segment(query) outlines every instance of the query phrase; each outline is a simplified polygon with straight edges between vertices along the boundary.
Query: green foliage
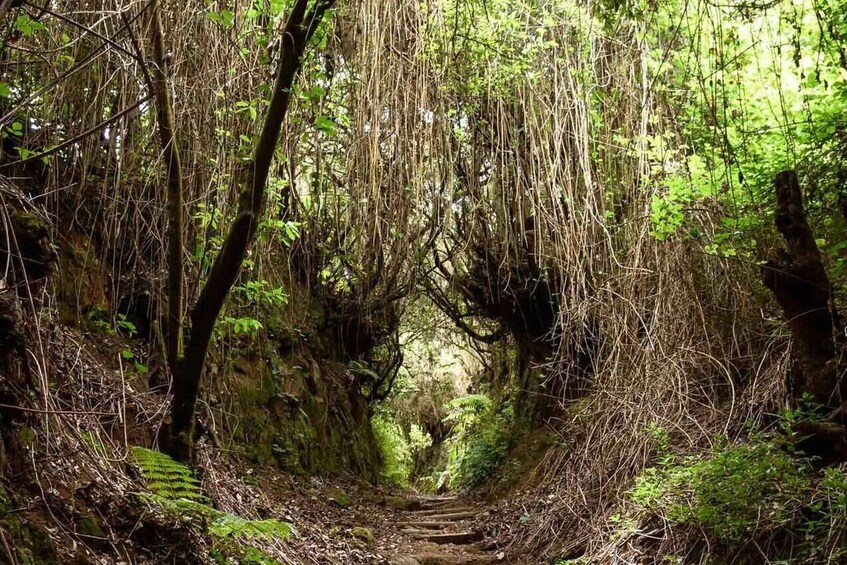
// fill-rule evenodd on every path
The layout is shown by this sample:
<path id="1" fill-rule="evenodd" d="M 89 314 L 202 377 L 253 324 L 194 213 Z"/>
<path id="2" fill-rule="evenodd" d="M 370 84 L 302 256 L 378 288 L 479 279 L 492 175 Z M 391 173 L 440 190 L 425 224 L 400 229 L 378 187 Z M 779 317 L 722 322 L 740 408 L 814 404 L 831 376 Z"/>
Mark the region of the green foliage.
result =
<path id="1" fill-rule="evenodd" d="M 676 231 L 682 224 L 685 217 L 685 208 L 698 200 L 708 196 L 710 186 L 705 162 L 697 155 L 691 155 L 684 161 L 685 169 L 666 176 L 659 182 L 660 192 L 654 195 L 651 204 L 651 219 L 653 226 L 653 235 L 660 240 L 665 239 Z"/>
<path id="2" fill-rule="evenodd" d="M 646 469 L 637 480 L 629 495 L 630 499 L 644 509 L 661 515 L 672 524 L 699 529 L 706 533 L 711 539 L 733 545 L 746 540 L 755 530 L 788 524 L 797 518 L 802 502 L 810 497 L 812 486 L 810 470 L 806 463 L 793 457 L 782 448 L 775 439 L 757 436 L 749 443 L 731 444 L 719 437 L 713 447 L 705 453 L 677 458 L 666 456 L 658 466 Z"/>
<path id="3" fill-rule="evenodd" d="M 447 469 L 441 473 L 437 485 L 439 489 L 446 481 L 451 486 L 478 486 L 488 478 L 500 465 L 505 459 L 509 445 L 510 431 L 514 422 L 513 410 L 508 404 L 497 408 L 488 396 L 476 394 L 456 398 L 448 403 L 449 413 L 443 420 L 454 425 L 447 442 L 449 446 Z"/>
<path id="4" fill-rule="evenodd" d="M 247 302 L 260 306 L 284 306 L 287 302 L 288 296 L 281 287 L 273 287 L 267 280 L 259 280 L 255 281 L 248 281 L 234 287 L 233 292 Z"/>
<path id="5" fill-rule="evenodd" d="M 169 500 L 178 500 L 183 499 L 203 503 L 209 502 L 207 498 L 203 495 L 200 484 L 189 467 L 177 462 L 167 455 L 157 451 L 135 446 L 131 448 L 131 452 L 142 473 L 147 486 L 156 496 Z"/>
<path id="6" fill-rule="evenodd" d="M 267 555 L 267 554 L 251 546 L 245 548 L 240 552 L 239 559 L 245 565 L 280 565 L 280 562 Z"/>
<path id="7" fill-rule="evenodd" d="M 381 456 L 382 464 L 381 477 L 387 483 L 399 486 L 405 486 L 408 482 L 412 467 L 412 451 L 408 441 L 400 425 L 395 422 L 390 413 L 383 409 L 377 409 L 371 419 L 371 424 L 378 449 Z"/>
<path id="8" fill-rule="evenodd" d="M 246 540 L 244 541 L 268 540 L 276 538 L 286 539 L 296 532 L 293 525 L 275 519 L 255 520 L 247 519 L 215 509 L 207 503 L 182 498 L 178 499 L 169 498 L 156 494 L 144 497 L 178 519 L 204 528 L 205 533 L 219 541 Z"/>
<path id="9" fill-rule="evenodd" d="M 447 422 L 455 422 L 457 426 L 464 426 L 471 425 L 479 414 L 491 410 L 493 404 L 490 398 L 481 394 L 472 394 L 452 399 L 447 405 L 450 411 L 444 420 Z"/>
<path id="10" fill-rule="evenodd" d="M 108 311 L 95 307 L 90 310 L 86 317 L 89 326 L 96 331 L 107 334 L 112 335 L 119 333 L 123 334 L 129 337 L 134 337 L 137 333 L 137 328 L 134 323 L 129 320 L 125 314 L 117 313 L 113 320 Z"/>
<path id="11" fill-rule="evenodd" d="M 580 557 L 573 559 L 564 559 L 556 561 L 555 565 L 588 565 L 590 562 L 590 558 L 586 557 Z"/>
<path id="12" fill-rule="evenodd" d="M 718 560 L 735 555 L 751 544 L 789 537 L 794 540 L 784 562 L 838 562 L 847 556 L 842 541 L 847 533 L 847 475 L 843 467 L 826 468 L 820 471 L 815 470 L 808 459 L 794 455 L 790 431 L 791 423 L 818 413 L 806 407 L 788 413 L 781 423 L 782 431 L 777 434 L 766 434 L 753 428 L 749 438 L 744 443 L 731 443 L 719 436 L 709 450 L 692 455 L 676 456 L 671 453 L 668 433 L 654 424 L 650 431 L 657 443 L 659 460 L 656 466 L 645 469 L 627 496 L 636 506 L 636 513 L 612 518 L 620 535 L 632 535 L 642 530 L 640 524 L 645 516 L 659 516 L 671 526 L 707 536 L 711 554 Z M 680 562 L 677 557 L 669 556 L 665 559 Z"/>
<path id="13" fill-rule="evenodd" d="M 126 315 L 118 313 L 115 318 L 115 326 L 118 331 L 125 333 L 130 337 L 136 336 L 137 332 L 137 328 L 134 323 L 127 319 Z"/>
<path id="14" fill-rule="evenodd" d="M 226 28 L 232 28 L 234 25 L 234 15 L 232 11 L 228 10 L 222 10 L 220 11 L 211 11 L 206 13 L 205 16 L 208 20 Z"/>
<path id="15" fill-rule="evenodd" d="M 555 51 L 563 33 L 559 27 L 561 21 L 589 19 L 588 12 L 570 1 L 558 0 L 543 3 L 500 0 L 434 0 L 424 5 L 430 17 L 427 36 L 426 55 L 435 66 L 445 74 L 441 87 L 472 97 L 485 94 L 506 97 L 514 95 L 514 84 L 518 81 L 531 83 L 541 72 L 538 62 Z"/>
<path id="16" fill-rule="evenodd" d="M 357 360 L 351 360 L 347 365 L 347 366 L 351 373 L 369 378 L 377 382 L 380 378 L 379 374 L 373 370 L 364 362 Z"/>
<path id="17" fill-rule="evenodd" d="M 224 316 L 218 319 L 216 327 L 216 332 L 221 335 L 230 329 L 236 335 L 243 335 L 256 336 L 263 327 L 260 321 L 254 318 L 248 317 L 240 317 Z"/>
<path id="18" fill-rule="evenodd" d="M 286 539 L 296 532 L 291 524 L 274 519 L 250 520 L 212 508 L 209 500 L 202 492 L 199 482 L 188 467 L 159 452 L 139 447 L 132 447 L 131 452 L 141 471 L 147 487 L 153 493 L 140 496 L 157 506 L 174 519 L 200 528 L 215 541 L 215 549 L 212 556 L 219 562 L 228 563 L 228 556 L 237 556 L 241 563 L 271 564 L 276 562 L 258 549 L 242 545 L 243 542 L 258 541 L 268 541 L 276 538 Z"/>
<path id="19" fill-rule="evenodd" d="M 647 62 L 656 97 L 669 111 L 667 117 L 679 126 L 634 142 L 650 167 L 641 183 L 653 187 L 651 215 L 654 237 L 662 240 L 678 233 L 696 240 L 706 254 L 755 260 L 759 244 L 773 237 L 773 180 L 776 173 L 785 168 L 797 168 L 809 190 L 806 203 L 811 218 L 822 235 L 822 249 L 828 254 L 837 278 L 847 272 L 847 261 L 837 205 L 846 172 L 843 137 L 847 107 L 847 88 L 842 30 L 847 10 L 843 2 L 814 2 L 803 0 L 748 7 L 724 4 L 662 3 L 645 39 L 655 47 Z M 701 232 L 696 216 L 703 211 L 709 211 L 719 220 L 708 234 Z"/>
<path id="20" fill-rule="evenodd" d="M 15 20 L 15 27 L 25 36 L 31 36 L 37 32 L 46 29 L 44 25 L 40 22 L 32 19 L 25 13 L 20 13 Z"/>
<path id="21" fill-rule="evenodd" d="M 147 372 L 148 368 L 137 358 L 135 353 L 129 348 L 126 348 L 121 351 L 121 358 L 126 361 L 132 363 L 132 368 L 137 372 L 143 374 Z"/>
<path id="22" fill-rule="evenodd" d="M 413 455 L 423 451 L 433 445 L 433 438 L 424 428 L 417 424 L 411 424 L 409 432 L 409 445 Z"/>
<path id="23" fill-rule="evenodd" d="M 216 538 L 253 539 L 271 539 L 275 538 L 286 539 L 293 533 L 293 525 L 275 519 L 255 520 L 249 520 L 230 514 L 224 514 L 209 524 L 208 533 Z"/>

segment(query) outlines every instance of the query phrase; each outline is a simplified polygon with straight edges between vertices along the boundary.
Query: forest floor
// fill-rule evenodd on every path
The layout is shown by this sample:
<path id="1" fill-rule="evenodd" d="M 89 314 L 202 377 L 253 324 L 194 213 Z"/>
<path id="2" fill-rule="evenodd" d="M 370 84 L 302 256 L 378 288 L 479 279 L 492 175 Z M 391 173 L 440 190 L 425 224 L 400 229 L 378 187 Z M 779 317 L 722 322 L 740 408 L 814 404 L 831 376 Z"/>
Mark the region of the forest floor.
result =
<path id="1" fill-rule="evenodd" d="M 155 564 L 166 562 L 205 563 L 209 540 L 197 523 L 175 521 L 137 495 L 144 486 L 125 452 L 130 445 L 148 445 L 162 410 L 161 396 L 141 389 L 141 377 L 109 366 L 124 344 L 107 339 L 93 340 L 81 332 L 63 331 L 61 340 L 52 342 L 51 361 L 63 377 L 55 392 L 63 412 L 54 419 L 31 418 L 30 426 L 18 426 L 17 435 L 25 440 L 16 470 L 2 479 L 2 486 L 10 495 L 11 514 L 49 534 L 59 562 Z M 292 524 L 297 532 L 287 540 L 271 539 L 261 548 L 286 565 L 469 565 L 487 563 L 526 563 L 523 557 L 509 554 L 509 545 L 520 533 L 530 500 L 538 499 L 517 485 L 486 499 L 479 493 L 433 497 L 372 484 L 353 476 L 326 478 L 289 475 L 270 465 L 252 465 L 234 451 L 214 447 L 205 439 L 199 443 L 195 463 L 204 490 L 217 510 L 250 520 L 276 519 Z M 0 563 L 8 556 L 0 543 Z"/>
<path id="2" fill-rule="evenodd" d="M 447 565 L 469 565 L 503 563 L 524 564 L 520 556 L 508 555 L 507 544 L 511 540 L 509 518 L 512 512 L 503 512 L 503 500 L 498 504 L 490 503 L 471 495 L 426 496 L 413 492 L 387 492 L 383 489 L 358 480 L 324 482 L 317 478 L 301 480 L 269 470 L 265 473 L 258 473 L 253 484 L 269 498 L 260 504 L 273 506 L 267 513 L 281 516 L 297 525 L 298 534 L 286 544 L 304 563 L 337 564 Z"/>
<path id="3" fill-rule="evenodd" d="M 269 467 L 249 467 L 207 446 L 200 453 L 202 484 L 218 509 L 250 519 L 278 519 L 292 524 L 296 531 L 288 540 L 268 540 L 258 546 L 286 565 L 429 565 L 526 564 L 525 557 L 509 553 L 509 545 L 521 529 L 522 499 L 520 495 L 488 501 L 472 494 L 429 496 L 410 491 L 391 490 L 354 477 L 297 477 Z M 83 488 L 75 478 L 79 468 L 77 457 L 70 453 L 52 465 L 40 465 L 43 472 L 38 475 L 39 489 L 15 489 L 16 513 L 30 524 L 48 525 L 59 562 L 103 564 L 120 562 L 142 564 L 171 562 L 205 563 L 202 536 L 189 522 L 158 521 L 156 511 L 140 503 L 132 493 L 137 487 L 122 490 L 96 479 Z M 80 527 L 85 516 L 95 516 L 98 527 L 93 530 Z"/>

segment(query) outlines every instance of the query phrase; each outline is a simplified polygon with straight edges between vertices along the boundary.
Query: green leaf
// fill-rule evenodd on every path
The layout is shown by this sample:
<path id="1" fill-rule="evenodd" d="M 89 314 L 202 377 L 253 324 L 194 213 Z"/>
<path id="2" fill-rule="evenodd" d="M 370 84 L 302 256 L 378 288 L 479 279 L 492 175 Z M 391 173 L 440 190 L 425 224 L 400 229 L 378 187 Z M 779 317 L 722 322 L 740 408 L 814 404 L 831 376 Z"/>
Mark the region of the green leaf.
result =
<path id="1" fill-rule="evenodd" d="M 323 115 L 319 115 L 315 120 L 315 124 L 318 129 L 325 134 L 333 138 L 336 134 L 336 123 L 332 119 L 327 116 Z"/>
<path id="2" fill-rule="evenodd" d="M 206 13 L 206 18 L 211 21 L 226 28 L 232 28 L 234 25 L 234 16 L 233 12 L 226 10 L 221 11 L 217 12 L 212 11 Z"/>
<path id="3" fill-rule="evenodd" d="M 45 26 L 41 23 L 32 19 L 26 14 L 21 14 L 16 17 L 15 24 L 16 28 L 25 36 L 31 36 L 36 32 L 45 29 Z"/>

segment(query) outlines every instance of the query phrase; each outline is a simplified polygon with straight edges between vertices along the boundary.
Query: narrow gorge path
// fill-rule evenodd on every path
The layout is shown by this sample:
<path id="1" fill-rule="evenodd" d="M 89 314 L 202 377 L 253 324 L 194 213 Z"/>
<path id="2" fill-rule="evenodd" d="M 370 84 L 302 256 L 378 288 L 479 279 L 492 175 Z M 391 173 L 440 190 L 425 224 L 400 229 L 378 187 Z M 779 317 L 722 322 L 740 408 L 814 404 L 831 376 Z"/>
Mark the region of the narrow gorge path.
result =
<path id="1" fill-rule="evenodd" d="M 479 515 L 483 507 L 456 496 L 425 497 L 409 498 L 409 503 L 402 515 L 402 521 L 397 523 L 398 530 L 408 541 L 408 545 L 389 560 L 392 565 L 477 565 L 504 562 L 504 553 L 497 552 L 495 544 L 485 542 L 482 532 L 473 527 L 473 519 Z"/>

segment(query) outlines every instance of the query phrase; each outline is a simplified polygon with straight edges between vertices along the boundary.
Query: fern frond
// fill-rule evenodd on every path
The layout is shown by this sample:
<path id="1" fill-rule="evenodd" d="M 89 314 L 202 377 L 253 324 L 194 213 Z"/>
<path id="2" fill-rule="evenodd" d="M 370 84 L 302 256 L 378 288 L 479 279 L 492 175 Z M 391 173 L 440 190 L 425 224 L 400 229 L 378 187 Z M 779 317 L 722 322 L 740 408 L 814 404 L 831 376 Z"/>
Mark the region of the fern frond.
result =
<path id="1" fill-rule="evenodd" d="M 209 525 L 209 534 L 215 537 L 241 539 L 239 538 L 269 540 L 275 538 L 288 539 L 295 531 L 293 525 L 275 519 L 257 520 L 249 520 L 230 514 L 224 514 Z"/>
<path id="2" fill-rule="evenodd" d="M 273 519 L 259 520 L 250 520 L 212 508 L 209 499 L 202 493 L 200 483 L 188 467 L 175 461 L 163 453 L 139 447 L 132 447 L 131 450 L 145 480 L 146 487 L 152 492 L 139 495 L 162 508 L 165 512 L 182 521 L 202 525 L 210 536 L 222 540 L 270 540 L 275 538 L 286 539 L 297 532 L 292 524 Z"/>
<path id="3" fill-rule="evenodd" d="M 189 467 L 178 462 L 163 453 L 135 446 L 130 448 L 145 480 L 146 487 L 156 495 L 163 498 L 173 500 L 185 499 L 203 503 L 208 502 L 208 498 L 202 492 L 201 485 Z"/>

